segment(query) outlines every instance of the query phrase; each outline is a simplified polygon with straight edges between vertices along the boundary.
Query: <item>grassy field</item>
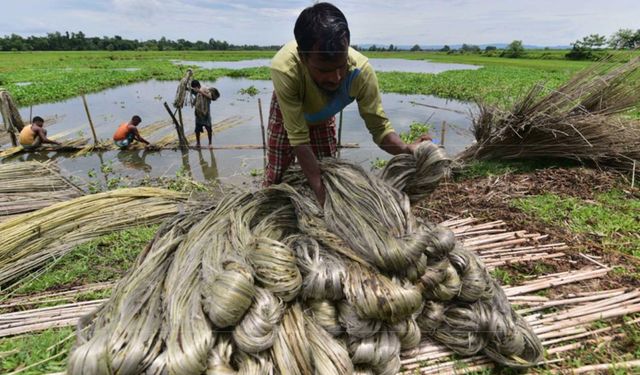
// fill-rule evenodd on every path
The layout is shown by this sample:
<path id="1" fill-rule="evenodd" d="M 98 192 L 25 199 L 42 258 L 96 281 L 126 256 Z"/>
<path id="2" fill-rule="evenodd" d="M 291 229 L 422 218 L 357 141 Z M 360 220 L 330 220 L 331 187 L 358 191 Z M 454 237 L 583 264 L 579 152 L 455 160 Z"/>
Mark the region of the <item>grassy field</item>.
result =
<path id="1" fill-rule="evenodd" d="M 232 61 L 245 59 L 272 58 L 274 51 L 212 52 L 188 51 L 158 52 L 101 52 L 0 52 L 0 86 L 7 88 L 21 105 L 27 105 L 60 100 L 76 96 L 83 92 L 93 92 L 124 84 L 152 79 L 175 80 L 181 78 L 184 68 L 174 65 L 170 60 L 205 61 Z M 379 73 L 380 85 L 384 91 L 409 94 L 432 94 L 447 98 L 470 100 L 483 100 L 495 103 L 508 103 L 536 82 L 544 82 L 553 87 L 565 80 L 573 73 L 592 63 L 563 60 L 527 59 L 512 59 L 469 54 L 465 55 L 430 52 L 364 52 L 368 57 L 385 58 L 401 58 L 482 65 L 479 71 L 450 71 L 439 74 Z M 249 68 L 240 70 L 218 69 L 197 69 L 198 78 L 205 80 L 214 80 L 221 76 L 244 77 L 254 79 L 269 79 L 269 68 Z"/>

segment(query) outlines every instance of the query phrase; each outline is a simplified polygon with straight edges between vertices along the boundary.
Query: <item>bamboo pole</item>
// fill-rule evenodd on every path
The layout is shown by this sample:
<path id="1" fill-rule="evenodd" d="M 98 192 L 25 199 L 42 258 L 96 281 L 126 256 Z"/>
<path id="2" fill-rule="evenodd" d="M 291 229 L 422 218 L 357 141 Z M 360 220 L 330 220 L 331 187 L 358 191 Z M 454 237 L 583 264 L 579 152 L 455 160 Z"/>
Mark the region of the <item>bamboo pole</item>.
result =
<path id="1" fill-rule="evenodd" d="M 84 106 L 85 111 L 87 116 L 94 141 L 94 145 L 98 145 L 98 140 L 94 126 L 93 122 L 92 121 L 88 105 L 84 94 L 81 95 Z"/>
<path id="2" fill-rule="evenodd" d="M 446 128 L 447 124 L 446 121 L 444 121 L 442 122 L 441 135 L 441 140 L 440 142 L 443 147 L 445 144 L 445 138 Z"/>
<path id="3" fill-rule="evenodd" d="M 167 111 L 169 114 L 175 126 L 178 138 L 179 143 L 179 147 L 183 149 L 187 149 L 188 147 L 188 143 L 184 134 L 184 131 L 174 114 L 171 110 L 167 102 L 164 102 L 164 106 Z"/>
<path id="4" fill-rule="evenodd" d="M 263 149 L 263 168 L 266 169 L 267 155 L 267 148 L 265 134 L 265 130 L 263 116 L 262 107 L 260 98 L 258 98 L 258 106 L 260 121 L 262 139 Z"/>

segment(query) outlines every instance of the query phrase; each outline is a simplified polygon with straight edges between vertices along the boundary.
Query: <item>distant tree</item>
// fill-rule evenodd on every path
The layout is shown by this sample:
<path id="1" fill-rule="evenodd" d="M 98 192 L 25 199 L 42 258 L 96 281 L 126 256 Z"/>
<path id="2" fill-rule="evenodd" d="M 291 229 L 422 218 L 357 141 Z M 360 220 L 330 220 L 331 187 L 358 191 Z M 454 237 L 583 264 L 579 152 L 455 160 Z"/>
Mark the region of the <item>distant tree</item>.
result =
<path id="1" fill-rule="evenodd" d="M 32 50 L 55 51 L 90 50 L 107 50 L 111 51 L 134 50 L 241 50 L 256 50 L 261 49 L 276 50 L 280 46 L 268 46 L 246 45 L 240 46 L 229 44 L 228 42 L 211 39 L 207 42 L 201 41 L 194 42 L 183 39 L 175 41 L 163 37 L 158 40 L 141 41 L 136 39 L 131 40 L 118 35 L 111 37 L 107 36 L 99 37 L 87 37 L 82 31 L 74 32 L 65 31 L 64 33 L 58 32 L 49 33 L 45 36 L 30 36 L 26 38 L 16 34 L 0 37 L 0 51 L 28 51 Z"/>
<path id="2" fill-rule="evenodd" d="M 480 52 L 480 47 L 476 45 L 473 45 L 464 43 L 461 48 L 461 51 L 465 53 L 476 53 Z"/>
<path id="3" fill-rule="evenodd" d="M 485 52 L 496 51 L 497 49 L 497 47 L 495 46 L 486 46 L 485 48 Z"/>
<path id="4" fill-rule="evenodd" d="M 502 57 L 514 58 L 518 58 L 523 56 L 525 51 L 521 40 L 514 40 L 507 46 L 501 54 Z"/>
<path id="5" fill-rule="evenodd" d="M 416 44 L 409 50 L 412 52 L 421 51 L 421 47 L 417 44 Z"/>
<path id="6" fill-rule="evenodd" d="M 392 44 L 390 44 L 388 50 L 389 51 L 397 51 L 397 48 Z"/>
<path id="7" fill-rule="evenodd" d="M 368 51 L 377 51 L 378 49 L 376 45 L 375 44 L 371 46 L 368 49 Z"/>
<path id="8" fill-rule="evenodd" d="M 614 49 L 634 49 L 640 47 L 640 29 L 634 31 L 631 29 L 621 29 L 614 33 L 609 40 L 609 46 Z"/>
<path id="9" fill-rule="evenodd" d="M 583 60 L 592 59 L 596 57 L 593 52 L 595 50 L 599 50 L 605 45 L 606 41 L 606 37 L 602 35 L 596 34 L 591 34 L 591 35 L 583 37 L 582 40 L 576 40 L 576 42 L 572 43 L 572 47 L 571 51 L 564 56 L 569 59 L 578 60 Z"/>
<path id="10" fill-rule="evenodd" d="M 443 52 L 447 52 L 451 51 L 451 49 L 448 45 L 444 45 L 439 51 Z"/>

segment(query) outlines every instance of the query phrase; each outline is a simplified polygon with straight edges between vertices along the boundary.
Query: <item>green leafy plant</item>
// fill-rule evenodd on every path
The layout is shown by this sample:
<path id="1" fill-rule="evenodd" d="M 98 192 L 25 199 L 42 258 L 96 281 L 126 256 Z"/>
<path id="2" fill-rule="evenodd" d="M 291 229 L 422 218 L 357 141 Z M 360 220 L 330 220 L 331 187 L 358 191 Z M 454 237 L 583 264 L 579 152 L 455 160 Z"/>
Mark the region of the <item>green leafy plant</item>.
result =
<path id="1" fill-rule="evenodd" d="M 371 160 L 372 168 L 373 169 L 382 169 L 387 165 L 388 161 L 389 160 L 378 158 L 380 157 L 375 157 L 377 158 L 372 161 Z"/>
<path id="2" fill-rule="evenodd" d="M 407 144 L 412 143 L 418 139 L 422 135 L 430 132 L 434 128 L 429 124 L 425 123 L 413 122 L 410 126 L 409 131 L 405 132 L 401 132 L 399 135 L 402 140 Z"/>
<path id="3" fill-rule="evenodd" d="M 261 92 L 253 85 L 252 85 L 247 88 L 243 88 L 238 91 L 239 94 L 244 95 L 254 96 L 259 94 Z"/>

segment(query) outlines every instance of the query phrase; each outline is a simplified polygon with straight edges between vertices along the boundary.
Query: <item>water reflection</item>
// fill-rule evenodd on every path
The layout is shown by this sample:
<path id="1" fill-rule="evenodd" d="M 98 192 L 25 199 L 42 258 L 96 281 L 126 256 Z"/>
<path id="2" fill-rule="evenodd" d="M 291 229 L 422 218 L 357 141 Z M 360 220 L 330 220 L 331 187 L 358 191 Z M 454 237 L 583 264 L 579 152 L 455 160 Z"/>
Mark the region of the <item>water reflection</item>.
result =
<path id="1" fill-rule="evenodd" d="M 218 176 L 218 171 L 216 162 L 213 151 L 212 149 L 208 149 L 208 163 L 203 156 L 203 152 L 202 148 L 197 150 L 199 164 L 201 168 L 202 174 L 206 180 L 215 180 Z"/>
<path id="2" fill-rule="evenodd" d="M 221 150 L 182 151 L 166 149 L 158 152 L 145 152 L 141 150 L 109 151 L 78 156 L 70 154 L 39 152 L 22 154 L 15 158 L 1 160 L 2 164 L 19 160 L 40 160 L 55 159 L 62 168 L 77 176 L 85 178 L 90 170 L 100 175 L 101 166 L 108 165 L 113 173 L 134 179 L 148 175 L 152 177 L 175 177 L 180 170 L 188 171 L 199 181 L 216 178 L 233 179 L 239 175 L 248 176 L 253 169 L 259 170 L 263 168 L 263 150 L 259 148 Z M 98 138 L 111 139 L 114 130 L 123 119 L 129 119 L 134 112 L 142 117 L 141 131 L 155 126 L 155 131 L 144 137 L 154 144 L 166 136 L 175 136 L 175 130 L 163 105 L 163 101 L 172 102 L 178 82 L 153 80 L 114 88 L 87 95 L 87 99 Z M 270 81 L 239 79 L 225 77 L 213 82 L 204 82 L 204 86 L 215 86 L 222 94 L 221 98 L 211 104 L 214 130 L 217 124 L 226 128 L 213 136 L 213 146 L 250 145 L 262 145 L 262 140 L 258 107 L 258 98 L 262 103 L 262 111 L 266 122 L 268 107 L 273 88 Z M 382 98 L 385 111 L 397 132 L 408 131 L 412 122 L 429 122 L 435 126 L 433 133 L 438 139 L 441 132 L 442 124 L 446 123 L 446 149 L 452 156 L 473 142 L 470 117 L 466 115 L 473 107 L 468 103 L 443 99 L 425 95 L 406 95 L 383 93 Z M 48 117 L 57 116 L 58 121 L 48 126 L 50 135 L 63 135 L 62 139 L 91 138 L 86 115 L 80 97 L 60 102 L 36 105 L 32 111 Z M 359 114 L 357 105 L 353 104 L 344 109 L 342 143 L 359 143 L 360 148 L 343 149 L 341 156 L 357 163 L 368 169 L 377 157 L 388 159 L 388 155 L 374 144 Z M 194 112 L 192 108 L 184 108 L 183 115 L 186 136 L 193 135 Z M 242 95 L 240 90 L 253 86 L 260 92 L 256 96 Z M 422 103 L 457 111 L 455 112 L 415 105 L 410 102 Z M 30 107 L 20 108 L 21 115 L 26 119 Z M 160 121 L 166 125 L 157 126 Z"/>
<path id="3" fill-rule="evenodd" d="M 120 150 L 117 154 L 117 159 L 124 167 L 139 170 L 147 174 L 149 174 L 152 170 L 152 166 L 146 162 L 146 158 L 149 151 L 145 150 Z"/>

